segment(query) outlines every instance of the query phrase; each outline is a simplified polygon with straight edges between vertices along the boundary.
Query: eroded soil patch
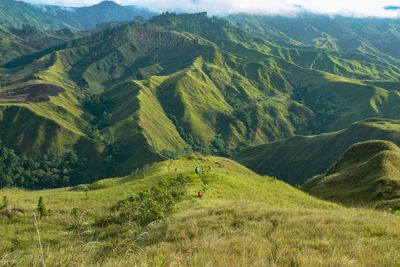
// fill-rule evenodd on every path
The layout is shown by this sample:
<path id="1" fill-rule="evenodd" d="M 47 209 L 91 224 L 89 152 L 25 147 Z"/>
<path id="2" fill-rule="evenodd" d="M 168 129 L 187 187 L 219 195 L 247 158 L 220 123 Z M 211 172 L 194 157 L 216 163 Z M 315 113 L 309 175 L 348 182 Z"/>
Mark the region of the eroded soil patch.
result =
<path id="1" fill-rule="evenodd" d="M 0 93 L 0 101 L 15 102 L 35 103 L 40 102 L 45 102 L 50 100 L 50 96 L 56 96 L 65 91 L 62 87 L 50 84 L 32 84 L 34 85 L 29 85 L 12 90 L 5 92 Z"/>

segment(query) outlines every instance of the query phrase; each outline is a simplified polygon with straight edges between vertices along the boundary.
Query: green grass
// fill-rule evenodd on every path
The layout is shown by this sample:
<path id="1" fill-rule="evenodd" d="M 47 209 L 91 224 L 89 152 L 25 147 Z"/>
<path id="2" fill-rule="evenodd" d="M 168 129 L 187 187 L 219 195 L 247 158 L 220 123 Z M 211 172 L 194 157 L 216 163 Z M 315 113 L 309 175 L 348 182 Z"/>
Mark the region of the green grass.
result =
<path id="1" fill-rule="evenodd" d="M 25 214 L 16 214 L 10 219 L 2 214 L 0 218 L 2 224 L 0 245 L 1 265 L 16 264 L 20 266 L 39 266 L 40 255 L 31 213 L 35 208 L 38 198 L 42 196 L 46 205 L 51 211 L 51 216 L 39 220 L 38 224 L 44 249 L 45 263 L 50 266 L 66 265 L 105 266 L 187 265 L 202 266 L 207 265 L 234 266 L 253 265 L 257 266 L 294 264 L 300 266 L 321 265 L 397 265 L 400 260 L 397 253 L 400 217 L 387 213 L 357 209 L 349 209 L 316 199 L 278 180 L 259 176 L 235 162 L 222 158 L 206 158 L 194 156 L 186 159 L 171 160 L 149 166 L 140 172 L 127 177 L 104 180 L 88 186 L 89 192 L 82 191 L 82 186 L 69 189 L 30 191 L 11 189 L 1 190 L 0 194 L 8 197 L 10 207 L 24 209 Z M 131 224 L 111 225 L 99 228 L 91 224 L 99 218 L 113 213 L 110 207 L 132 195 L 157 184 L 163 178 L 176 177 L 179 173 L 190 176 L 192 180 L 182 201 L 177 204 L 172 214 L 166 218 L 140 229 Z M 199 189 L 205 189 L 204 198 L 196 198 Z M 194 166 L 201 166 L 202 174 L 194 174 Z M 73 208 L 78 208 L 78 217 L 71 212 Z"/>
<path id="2" fill-rule="evenodd" d="M 247 148 L 237 154 L 233 158 L 258 173 L 277 177 L 292 184 L 302 184 L 308 179 L 316 175 L 325 173 L 343 154 L 349 147 L 356 143 L 371 140 L 387 140 L 400 145 L 400 122 L 396 120 L 374 119 L 369 119 L 354 124 L 346 129 L 336 132 L 311 136 L 296 136 L 285 140 Z"/>
<path id="3" fill-rule="evenodd" d="M 342 203 L 349 205 L 360 205 L 373 206 L 381 208 L 391 208 L 395 210 L 400 209 L 400 150 L 397 145 L 386 141 L 365 141 L 367 142 L 358 143 L 350 147 L 340 159 L 326 174 L 314 177 L 305 183 L 302 188 L 317 197 Z"/>
<path id="4" fill-rule="evenodd" d="M 12 61 L 1 70 L 2 81 L 1 92 L 15 89 L 33 83 L 53 84 L 64 88 L 65 92 L 42 103 L 11 103 L 1 99 L 2 104 L 26 109 L 36 115 L 34 121 L 41 121 L 37 125 L 21 119 L 16 126 L 6 125 L 16 128 L 21 136 L 39 136 L 38 141 L 25 145 L 22 150 L 36 152 L 39 146 L 60 151 L 75 149 L 82 150 L 81 143 L 92 143 L 100 153 L 104 147 L 104 140 L 114 139 L 116 147 L 123 148 L 125 155 L 117 164 L 115 175 L 124 175 L 146 164 L 158 161 L 172 155 L 181 155 L 193 150 L 206 154 L 229 155 L 249 145 L 258 145 L 291 137 L 297 134 L 306 135 L 335 131 L 348 127 L 355 122 L 371 117 L 398 118 L 400 111 L 398 104 L 400 94 L 395 86 L 399 76 L 397 65 L 372 57 L 360 58 L 350 53 L 337 53 L 298 45 L 287 47 L 251 34 L 221 19 L 211 18 L 202 14 L 167 14 L 154 18 L 145 25 L 138 23 L 130 23 L 96 32 Z M 104 113 L 95 116 L 82 106 L 86 98 L 95 93 L 113 103 Z M 48 147 L 41 145 L 46 136 L 53 136 L 46 126 L 47 121 L 65 135 L 58 134 L 55 142 L 49 142 Z M 18 150 L 22 147 L 10 141 L 9 135 L 0 132 L 0 137 L 9 146 Z M 301 177 L 290 175 L 291 182 L 304 181 L 307 177 Z M 98 128 L 99 135 L 93 136 L 91 128 Z M 271 174 L 280 177 L 285 168 Z M 331 35 L 324 36 L 333 46 Z M 13 122 L 15 118 L 9 118 L 8 123 Z M 320 165 L 324 170 L 330 166 Z M 20 125 L 28 126 L 21 129 Z"/>

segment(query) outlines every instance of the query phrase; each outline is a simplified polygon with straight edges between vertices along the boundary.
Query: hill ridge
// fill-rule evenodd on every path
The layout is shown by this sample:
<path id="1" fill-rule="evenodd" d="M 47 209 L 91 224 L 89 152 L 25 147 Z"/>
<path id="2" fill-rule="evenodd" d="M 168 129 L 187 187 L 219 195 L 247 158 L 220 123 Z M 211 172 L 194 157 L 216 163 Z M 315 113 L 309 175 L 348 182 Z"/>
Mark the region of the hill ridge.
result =
<path id="1" fill-rule="evenodd" d="M 381 141 L 377 140 L 358 143 L 350 147 L 336 164 L 324 175 L 317 176 L 307 181 L 302 188 L 313 195 L 326 199 L 352 205 L 365 205 L 383 208 L 392 208 L 396 209 L 400 207 L 400 149 L 396 144 L 386 141 Z"/>

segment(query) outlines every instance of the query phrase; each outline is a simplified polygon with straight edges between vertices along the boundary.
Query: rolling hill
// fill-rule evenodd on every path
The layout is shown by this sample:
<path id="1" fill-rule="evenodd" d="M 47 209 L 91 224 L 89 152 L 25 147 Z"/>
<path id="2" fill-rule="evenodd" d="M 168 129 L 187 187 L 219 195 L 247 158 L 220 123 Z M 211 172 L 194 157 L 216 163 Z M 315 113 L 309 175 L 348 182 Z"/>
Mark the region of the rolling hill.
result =
<path id="1" fill-rule="evenodd" d="M 314 177 L 306 182 L 302 187 L 306 191 L 315 196 L 321 198 L 351 205 L 363 205 L 384 208 L 390 207 L 396 209 L 400 208 L 400 150 L 398 146 L 392 143 L 385 141 L 368 141 L 366 142 L 358 143 L 350 147 L 340 159 L 326 174 Z"/>
<path id="2" fill-rule="evenodd" d="M 398 21 L 317 16 L 305 14 L 295 17 L 268 17 L 239 14 L 226 17 L 210 17 L 206 13 L 186 14 L 164 13 L 156 17 L 147 11 L 108 2 L 81 8 L 63 8 L 55 6 L 35 6 L 13 0 L 0 0 L 0 266 L 400 266 L 400 232 L 399 172 L 400 164 L 400 63 L 398 51 L 392 48 L 398 41 Z"/>
<path id="3" fill-rule="evenodd" d="M 277 177 L 292 184 L 302 184 L 312 177 L 316 175 L 325 173 L 342 155 L 349 147 L 359 142 L 371 140 L 388 140 L 400 145 L 400 122 L 396 120 L 373 119 L 369 119 L 364 121 L 358 122 L 346 129 L 336 132 L 312 136 L 297 136 L 284 140 L 270 143 L 245 149 L 233 157 L 236 160 L 258 173 Z"/>
<path id="4" fill-rule="evenodd" d="M 257 37 L 224 19 L 209 16 L 205 13 L 183 14 L 166 13 L 151 19 L 146 23 L 130 23 L 97 31 L 92 34 L 68 41 L 26 56 L 7 62 L 0 71 L 2 75 L 0 100 L 4 112 L 15 107 L 35 115 L 38 122 L 51 121 L 62 131 L 70 132 L 74 137 L 33 147 L 34 143 L 22 147 L 21 143 L 12 142 L 4 133 L 0 135 L 6 145 L 20 152 L 32 155 L 38 154 L 36 147 L 40 147 L 41 152 L 80 150 L 80 139 L 89 140 L 113 169 L 107 171 L 108 175 L 125 175 L 146 164 L 196 151 L 201 153 L 227 156 L 245 147 L 284 139 L 296 135 L 317 134 L 343 129 L 357 121 L 372 117 L 397 118 L 400 113 L 397 103 L 400 98 L 399 86 L 400 69 L 389 61 L 378 61 L 356 60 L 349 54 L 331 54 L 326 51 L 312 50 L 306 47 L 282 47 L 270 40 Z M 21 139 L 29 134 L 44 136 L 41 123 L 36 126 L 20 121 L 25 126 L 16 137 Z M 41 101 L 33 102 L 25 95 L 39 85 L 57 90 L 39 90 L 40 93 L 28 93 Z M 11 116 L 1 122 L 5 125 L 18 119 Z"/>
<path id="5" fill-rule="evenodd" d="M 27 191 L 16 189 L 1 189 L 0 195 L 7 197 L 8 205 L 0 211 L 1 230 L 0 250 L 2 265 L 37 265 L 42 261 L 48 265 L 90 265 L 99 264 L 106 266 L 149 265 L 163 264 L 172 265 L 209 265 L 231 266 L 254 265 L 284 265 L 297 264 L 301 266 L 328 264 L 346 265 L 349 261 L 358 265 L 395 265 L 399 262 L 398 253 L 399 217 L 388 213 L 344 208 L 338 205 L 316 199 L 280 181 L 258 175 L 233 161 L 222 158 L 193 156 L 176 160 L 170 160 L 149 166 L 130 176 L 99 181 L 94 184 L 62 189 L 34 191 Z M 35 237 L 31 213 L 40 195 L 51 214 L 36 221 L 44 251 L 42 260 Z M 154 192 L 166 193 L 162 199 L 166 200 L 168 193 L 162 189 L 169 185 L 169 181 L 180 183 L 178 188 L 170 188 L 176 198 L 172 209 L 165 213 L 159 213 L 167 202 L 151 197 Z M 140 195 L 148 213 L 139 213 L 136 221 L 132 218 L 123 216 L 125 209 L 132 212 L 127 201 L 133 201 Z M 139 223 L 141 218 L 149 218 L 146 214 L 158 215 L 143 225 Z M 194 166 L 200 166 L 201 174 L 194 174 Z M 199 189 L 205 192 L 202 198 L 196 197 Z M 362 245 L 352 242 L 356 238 L 362 241 Z M 155 202 L 156 206 L 145 206 Z"/>

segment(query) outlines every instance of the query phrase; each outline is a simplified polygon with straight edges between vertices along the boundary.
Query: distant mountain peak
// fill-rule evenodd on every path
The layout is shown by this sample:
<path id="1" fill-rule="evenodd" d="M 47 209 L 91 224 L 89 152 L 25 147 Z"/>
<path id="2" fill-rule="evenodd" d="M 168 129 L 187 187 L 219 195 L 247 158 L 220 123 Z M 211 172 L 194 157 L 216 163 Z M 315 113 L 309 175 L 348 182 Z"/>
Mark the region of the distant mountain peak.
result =
<path id="1" fill-rule="evenodd" d="M 400 10 L 400 6 L 396 6 L 392 5 L 390 6 L 385 6 L 384 9 L 387 10 L 391 11 L 396 10 Z"/>
<path id="2" fill-rule="evenodd" d="M 40 28 L 57 29 L 68 27 L 79 29 L 92 29 L 107 22 L 127 22 L 132 21 L 137 17 L 148 19 L 157 14 L 147 9 L 140 8 L 135 6 L 123 6 L 113 1 L 107 0 L 92 6 L 76 7 L 71 7 L 52 5 L 36 4 L 32 4 L 21 1 L 11 0 L 0 0 L 0 14 L 5 14 L 0 17 L 0 24 L 10 27 L 15 27 L 20 28 L 23 24 L 32 25 Z M 21 16 L 21 14 L 29 14 L 29 16 Z"/>
<path id="3" fill-rule="evenodd" d="M 97 3 L 99 4 L 93 5 L 96 6 L 102 6 L 107 7 L 116 6 L 120 7 L 122 6 L 113 1 L 108 0 L 104 0 L 104 1 Z"/>

